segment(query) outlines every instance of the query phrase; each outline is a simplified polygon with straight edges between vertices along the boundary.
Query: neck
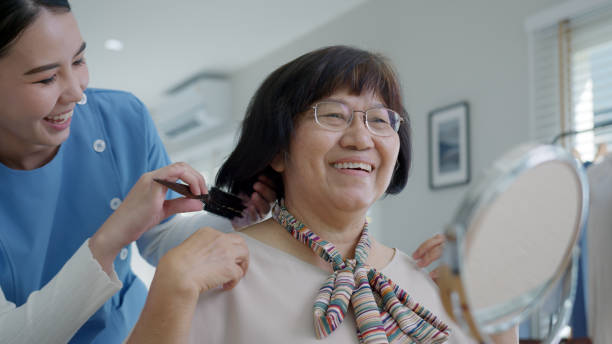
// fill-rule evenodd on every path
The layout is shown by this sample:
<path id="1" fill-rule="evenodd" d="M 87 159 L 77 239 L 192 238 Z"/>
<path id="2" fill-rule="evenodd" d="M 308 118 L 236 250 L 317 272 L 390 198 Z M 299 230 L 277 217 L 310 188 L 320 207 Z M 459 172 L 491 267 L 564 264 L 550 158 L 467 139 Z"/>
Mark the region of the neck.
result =
<path id="1" fill-rule="evenodd" d="M 297 203 L 286 200 L 285 205 L 288 211 L 298 220 L 304 224 L 321 238 L 334 244 L 344 258 L 353 258 L 355 249 L 361 235 L 366 219 L 366 210 L 352 211 L 344 211 L 335 209 L 326 211 L 322 213 L 302 203 Z"/>
<path id="2" fill-rule="evenodd" d="M 52 147 L 42 146 L 31 147 L 33 146 L 17 145 L 0 141 L 0 162 L 9 168 L 19 170 L 32 170 L 43 166 L 52 160 L 59 150 L 59 146 Z"/>

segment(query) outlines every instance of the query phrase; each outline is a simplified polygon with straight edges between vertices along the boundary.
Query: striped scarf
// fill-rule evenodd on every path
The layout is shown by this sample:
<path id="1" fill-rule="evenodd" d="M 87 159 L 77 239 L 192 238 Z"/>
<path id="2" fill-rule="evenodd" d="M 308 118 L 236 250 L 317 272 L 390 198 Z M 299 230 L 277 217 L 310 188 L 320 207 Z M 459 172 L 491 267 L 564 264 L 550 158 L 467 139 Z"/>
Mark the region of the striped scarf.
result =
<path id="1" fill-rule="evenodd" d="M 273 218 L 295 238 L 309 247 L 322 258 L 332 264 L 334 272 L 325 282 L 319 291 L 314 304 L 314 322 L 315 334 L 318 339 L 326 338 L 342 323 L 350 302 L 354 312 L 358 329 L 357 335 L 361 343 L 373 344 L 384 343 L 442 343 L 446 341 L 450 331 L 448 327 L 432 313 L 412 298 L 392 281 L 381 273 L 366 264 L 370 248 L 370 243 L 366 221 L 355 251 L 354 259 L 344 259 L 332 243 L 323 240 L 290 214 L 282 203 L 277 203 L 273 210 Z"/>

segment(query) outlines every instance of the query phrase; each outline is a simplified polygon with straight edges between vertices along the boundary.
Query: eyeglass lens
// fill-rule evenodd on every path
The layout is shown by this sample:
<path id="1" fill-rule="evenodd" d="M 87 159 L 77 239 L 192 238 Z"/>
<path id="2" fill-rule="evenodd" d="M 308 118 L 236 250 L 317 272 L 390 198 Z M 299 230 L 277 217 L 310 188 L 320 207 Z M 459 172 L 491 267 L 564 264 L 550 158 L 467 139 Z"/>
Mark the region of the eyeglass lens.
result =
<path id="1" fill-rule="evenodd" d="M 337 102 L 322 102 L 315 105 L 315 118 L 318 124 L 326 128 L 333 130 L 344 130 L 351 124 L 353 113 L 345 104 Z M 395 111 L 385 108 L 373 108 L 366 111 L 366 125 L 371 132 L 377 135 L 384 136 L 391 135 L 399 129 L 399 116 Z"/>

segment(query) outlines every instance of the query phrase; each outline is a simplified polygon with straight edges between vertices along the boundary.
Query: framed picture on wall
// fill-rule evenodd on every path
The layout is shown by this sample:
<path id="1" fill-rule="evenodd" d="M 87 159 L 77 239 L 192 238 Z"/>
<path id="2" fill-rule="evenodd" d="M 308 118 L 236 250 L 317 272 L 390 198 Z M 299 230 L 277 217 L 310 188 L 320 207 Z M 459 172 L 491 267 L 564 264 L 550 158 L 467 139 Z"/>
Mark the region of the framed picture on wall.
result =
<path id="1" fill-rule="evenodd" d="M 429 185 L 431 189 L 436 189 L 465 184 L 469 183 L 470 177 L 470 166 L 469 123 L 469 108 L 468 103 L 464 101 L 434 110 L 429 113 Z"/>

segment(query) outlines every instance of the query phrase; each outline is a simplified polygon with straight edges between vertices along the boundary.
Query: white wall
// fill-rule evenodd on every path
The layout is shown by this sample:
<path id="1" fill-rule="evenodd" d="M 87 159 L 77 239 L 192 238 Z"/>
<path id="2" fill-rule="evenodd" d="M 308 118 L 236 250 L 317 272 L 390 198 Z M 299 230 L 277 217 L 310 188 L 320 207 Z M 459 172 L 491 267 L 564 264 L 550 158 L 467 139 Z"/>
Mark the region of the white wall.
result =
<path id="1" fill-rule="evenodd" d="M 470 102 L 471 162 L 473 180 L 494 159 L 512 146 L 528 140 L 528 75 L 527 36 L 524 30 L 525 17 L 562 2 L 558 0 L 521 0 L 517 1 L 479 0 L 446 1 L 440 0 L 372 0 L 343 16 L 235 73 L 232 78 L 235 116 L 241 118 L 250 98 L 259 84 L 271 71 L 301 54 L 326 45 L 337 44 L 352 45 L 383 53 L 393 61 L 402 80 L 406 105 L 413 124 L 413 167 L 407 187 L 401 194 L 381 201 L 373 211 L 374 221 L 372 225 L 378 239 L 387 244 L 411 252 L 421 242 L 436 232 L 440 232 L 451 219 L 465 191 L 466 186 L 434 191 L 428 190 L 427 115 L 433 109 L 463 100 Z"/>

